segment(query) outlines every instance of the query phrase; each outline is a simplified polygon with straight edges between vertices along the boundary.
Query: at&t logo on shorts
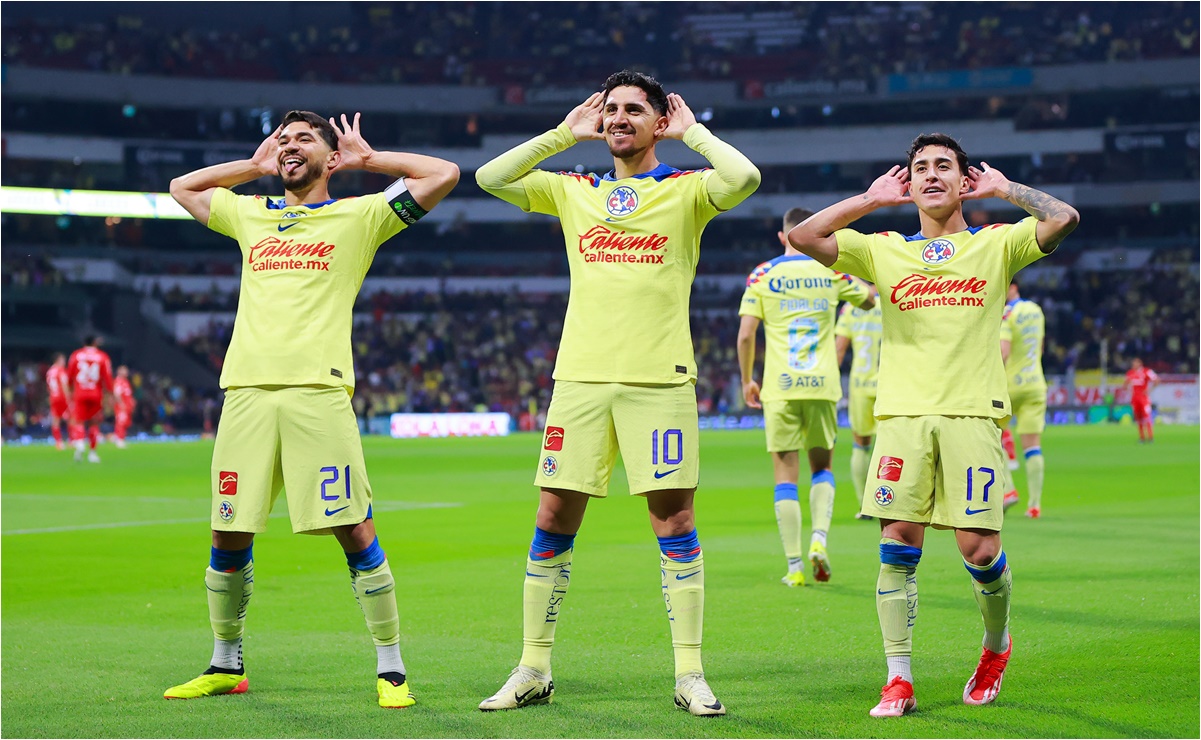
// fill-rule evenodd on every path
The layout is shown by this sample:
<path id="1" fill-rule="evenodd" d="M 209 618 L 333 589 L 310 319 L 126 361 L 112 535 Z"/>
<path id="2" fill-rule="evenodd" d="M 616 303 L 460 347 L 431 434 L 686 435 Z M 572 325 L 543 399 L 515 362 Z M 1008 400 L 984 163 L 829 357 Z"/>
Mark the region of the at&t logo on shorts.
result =
<path id="1" fill-rule="evenodd" d="M 542 462 L 542 471 L 545 476 L 552 477 L 557 473 L 558 465 L 556 458 L 553 456 L 547 455 Z"/>
<path id="2" fill-rule="evenodd" d="M 606 206 L 609 213 L 614 216 L 625 216 L 634 212 L 638 204 L 638 197 L 636 192 L 632 187 L 625 185 L 617 187 L 610 193 L 606 202 Z"/>
<path id="3" fill-rule="evenodd" d="M 221 519 L 227 522 L 231 520 L 234 516 L 234 506 L 228 501 L 226 500 L 221 502 L 219 509 L 219 515 Z"/>
<path id="4" fill-rule="evenodd" d="M 874 496 L 877 504 L 881 506 L 888 506 L 893 502 L 894 496 L 893 489 L 887 486 L 880 486 L 875 492 Z"/>
<path id="5" fill-rule="evenodd" d="M 922 253 L 922 260 L 928 264 L 940 264 L 950 259 L 953 255 L 955 251 L 954 246 L 949 240 L 943 239 L 936 239 L 927 244 Z"/>

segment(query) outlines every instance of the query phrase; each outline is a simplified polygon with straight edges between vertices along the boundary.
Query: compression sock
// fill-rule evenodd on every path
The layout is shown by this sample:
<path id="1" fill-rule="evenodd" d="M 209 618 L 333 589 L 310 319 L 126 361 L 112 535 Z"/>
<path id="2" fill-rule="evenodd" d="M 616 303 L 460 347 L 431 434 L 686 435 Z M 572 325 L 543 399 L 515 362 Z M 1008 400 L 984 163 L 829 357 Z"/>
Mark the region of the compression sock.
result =
<path id="1" fill-rule="evenodd" d="M 395 591 L 395 581 L 385 554 L 376 537 L 369 546 L 360 552 L 346 554 L 352 585 L 352 590 L 364 616 L 366 624 L 377 650 L 377 675 L 383 678 L 396 678 L 398 674 L 400 682 L 404 681 L 405 669 L 400 652 L 399 617 Z"/>
<path id="2" fill-rule="evenodd" d="M 916 619 L 918 603 L 916 568 L 920 560 L 922 550 L 889 538 L 882 538 L 880 546 L 881 566 L 877 583 L 877 609 L 889 672 L 888 681 L 898 675 L 907 681 L 912 682 L 909 659 L 912 653 L 912 630 Z"/>
<path id="3" fill-rule="evenodd" d="M 701 648 L 703 624 L 704 590 L 704 570 L 703 555 L 695 529 L 686 535 L 658 538 L 661 554 L 660 561 L 663 593 L 669 619 L 675 663 L 675 673 L 677 677 L 687 673 L 702 671 Z"/>
<path id="4" fill-rule="evenodd" d="M 1028 508 L 1036 508 L 1041 509 L 1041 496 L 1043 488 L 1045 468 L 1044 458 L 1039 447 L 1035 447 L 1025 451 L 1027 481 L 1028 487 Z"/>
<path id="5" fill-rule="evenodd" d="M 242 642 L 247 606 L 253 591 L 254 576 L 252 546 L 234 551 L 211 548 L 209 566 L 206 570 L 205 578 L 211 626 L 214 634 L 214 648 L 210 668 L 204 673 L 227 673 L 239 675 L 244 673 Z"/>
<path id="6" fill-rule="evenodd" d="M 811 474 L 811 486 L 809 494 L 811 521 L 811 528 L 814 538 L 819 539 L 824 547 L 826 535 L 831 524 L 835 492 L 835 480 L 832 472 L 828 469 Z"/>
<path id="7" fill-rule="evenodd" d="M 850 467 L 852 482 L 858 505 L 861 509 L 865 487 L 867 480 L 871 454 L 870 448 L 855 444 L 852 448 Z"/>
<path id="8" fill-rule="evenodd" d="M 973 590 L 982 615 L 985 631 L 983 646 L 993 652 L 1002 653 L 1009 648 L 1009 633 L 1008 629 L 1012 582 L 1011 572 L 1006 562 L 1005 554 L 1002 550 L 987 566 L 977 566 L 964 561 L 965 566 L 973 579 Z"/>
<path id="9" fill-rule="evenodd" d="M 575 535 L 559 534 L 536 528 L 527 559 L 523 601 L 524 624 L 523 629 L 523 650 L 520 663 L 549 675 L 551 653 L 557 624 L 569 585 L 572 554 Z"/>
<path id="10" fill-rule="evenodd" d="M 802 531 L 802 514 L 798 498 L 798 487 L 796 483 L 786 482 L 775 484 L 774 494 L 776 518 L 785 556 L 789 562 L 789 573 L 803 570 Z"/>

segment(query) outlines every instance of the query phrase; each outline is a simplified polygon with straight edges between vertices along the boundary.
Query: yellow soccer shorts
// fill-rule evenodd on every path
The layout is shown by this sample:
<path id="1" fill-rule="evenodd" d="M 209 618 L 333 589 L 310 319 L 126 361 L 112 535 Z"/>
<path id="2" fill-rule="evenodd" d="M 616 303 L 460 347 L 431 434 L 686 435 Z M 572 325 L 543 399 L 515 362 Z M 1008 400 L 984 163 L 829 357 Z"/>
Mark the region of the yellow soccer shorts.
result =
<path id="1" fill-rule="evenodd" d="M 852 388 L 849 393 L 848 410 L 849 421 L 853 434 L 862 437 L 868 437 L 876 435 L 877 421 L 874 415 L 874 409 L 876 398 L 874 390 L 856 390 Z"/>
<path id="2" fill-rule="evenodd" d="M 1011 386 L 1009 392 L 1013 414 L 1016 419 L 1015 430 L 1017 434 L 1042 434 L 1045 428 L 1046 412 L 1046 387 L 1038 385 Z"/>
<path id="3" fill-rule="evenodd" d="M 349 395 L 344 388 L 300 387 L 261 388 L 247 387 L 227 390 L 212 457 L 212 528 L 218 531 L 265 532 L 271 509 L 281 489 L 285 490 L 293 533 L 329 534 L 332 527 L 362 523 L 369 515 L 373 495 L 366 473 L 359 430 Z"/>
<path id="4" fill-rule="evenodd" d="M 534 484 L 543 488 L 573 490 L 597 497 L 605 497 L 619 451 L 625 467 L 630 493 L 639 495 L 658 490 L 696 488 L 699 480 L 698 416 L 694 383 L 659 385 L 560 381 L 556 381 L 546 420 L 546 427 Z"/>
<path id="5" fill-rule="evenodd" d="M 836 402 L 827 400 L 798 399 L 794 400 L 763 401 L 763 408 L 768 452 L 806 451 L 813 448 L 832 449 L 835 445 L 837 429 Z"/>
<path id="6" fill-rule="evenodd" d="M 861 512 L 879 518 L 930 524 L 937 528 L 1001 530 L 1003 519 L 1003 495 L 1002 472 L 1006 463 L 1000 441 L 1001 429 L 994 419 L 978 417 L 917 416 L 880 419 Z"/>

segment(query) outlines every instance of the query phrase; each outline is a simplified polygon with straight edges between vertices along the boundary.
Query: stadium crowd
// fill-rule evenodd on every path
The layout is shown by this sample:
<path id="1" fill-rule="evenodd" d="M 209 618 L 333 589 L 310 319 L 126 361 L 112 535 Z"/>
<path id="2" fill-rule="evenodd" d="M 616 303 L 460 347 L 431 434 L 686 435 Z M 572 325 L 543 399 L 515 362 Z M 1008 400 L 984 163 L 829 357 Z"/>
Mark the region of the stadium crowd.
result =
<path id="1" fill-rule="evenodd" d="M 410 2 L 353 4 L 343 23 L 274 24 L 249 31 L 233 29 L 164 28 L 132 12 L 102 22 L 84 23 L 75 18 L 41 21 L 28 14 L 3 24 L 5 63 L 114 73 L 303 82 L 489 85 L 591 82 L 605 77 L 615 56 L 631 60 L 666 79 L 731 79 L 745 81 L 870 79 L 883 74 L 994 67 L 1197 56 L 1196 8 L 1185 2 L 1141 4 L 1132 12 L 1129 3 L 1090 4 L 1009 2 L 978 4 L 808 2 L 791 4 L 726 2 L 553 4 L 469 3 L 427 4 Z M 946 53 L 929 54 L 932 44 Z"/>

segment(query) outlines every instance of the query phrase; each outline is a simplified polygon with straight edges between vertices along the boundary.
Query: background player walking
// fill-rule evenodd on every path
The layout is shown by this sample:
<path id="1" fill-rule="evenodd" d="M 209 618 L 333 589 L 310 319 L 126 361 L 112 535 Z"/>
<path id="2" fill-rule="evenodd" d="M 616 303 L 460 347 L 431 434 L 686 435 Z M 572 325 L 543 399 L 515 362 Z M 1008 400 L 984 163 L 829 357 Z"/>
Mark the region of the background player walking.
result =
<path id="1" fill-rule="evenodd" d="M 1012 182 L 986 164 L 972 168 L 958 142 L 944 134 L 919 135 L 911 144 L 907 167 L 894 166 L 864 193 L 827 208 L 788 233 L 790 243 L 823 263 L 880 285 L 884 332 L 876 407 L 878 433 L 862 510 L 881 519 L 880 569 L 876 596 L 889 677 L 872 717 L 899 716 L 916 708 L 911 673 L 912 630 L 918 607 L 916 572 L 927 526 L 953 529 L 985 626 L 983 654 L 962 695 L 966 704 L 986 704 L 996 699 L 1012 648 L 1008 630 L 1011 576 L 1001 544 L 1002 496 L 995 488 L 1005 463 L 1000 443 L 1000 422 L 1011 415 L 1000 345 L 1000 328 L 1007 287 L 1016 271 L 1053 251 L 1078 224 L 1078 212 L 1043 192 Z M 922 230 L 911 236 L 888 232 L 866 235 L 845 227 L 880 207 L 916 204 Z M 968 228 L 961 209 L 965 199 L 1002 198 L 1033 215 L 1017 223 Z"/>
<path id="2" fill-rule="evenodd" d="M 852 484 L 861 510 L 876 425 L 874 410 L 877 389 L 881 342 L 883 334 L 882 313 L 875 286 L 869 284 L 872 297 L 877 301 L 871 308 L 855 307 L 848 303 L 842 306 L 835 328 L 836 364 L 841 367 L 846 351 L 851 350 L 853 359 L 848 381 L 848 414 L 853 440 L 850 468 Z M 859 511 L 855 518 L 869 520 L 874 518 Z"/>
<path id="3" fill-rule="evenodd" d="M 571 290 L 554 374 L 555 384 L 535 483 L 542 490 L 524 583 L 524 648 L 519 664 L 499 691 L 479 704 L 482 710 L 511 709 L 550 701 L 553 691 L 550 657 L 561 606 L 569 585 L 573 545 L 590 497 L 605 497 L 619 450 L 624 461 L 631 494 L 644 495 L 661 554 L 662 585 L 670 622 L 676 667 L 675 704 L 698 716 L 726 713 L 704 679 L 700 655 L 704 588 L 703 556 L 694 524 L 693 500 L 699 474 L 695 361 L 687 313 L 703 228 L 714 216 L 739 204 L 759 186 L 759 172 L 749 160 L 701 126 L 681 97 L 666 94 L 659 83 L 646 75 L 624 70 L 607 78 L 603 89 L 574 109 L 559 126 L 518 146 L 478 169 L 477 181 L 484 190 L 527 211 L 557 216 L 562 223 L 571 274 Z M 535 171 L 535 164 L 582 141 L 605 140 L 613 157 L 614 169 L 603 176 Z M 714 165 L 712 170 L 680 171 L 657 161 L 655 145 L 663 139 L 680 139 Z"/>
<path id="4" fill-rule="evenodd" d="M 66 367 L 66 356 L 62 353 L 56 353 L 45 377 L 48 395 L 50 425 L 56 448 L 60 450 L 64 449 L 64 445 L 60 426 L 62 422 L 67 422 L 69 435 L 71 426 L 69 412 L 71 402 L 69 378 Z"/>
<path id="5" fill-rule="evenodd" d="M 276 496 L 285 488 L 294 533 L 333 534 L 345 552 L 353 589 L 377 649 L 377 690 L 380 707 L 397 708 L 413 705 L 399 648 L 399 623 L 392 571 L 377 539 L 371 511 L 372 489 L 368 483 L 357 422 L 349 399 L 355 383 L 350 337 L 353 303 L 379 245 L 419 219 L 451 190 L 459 177 L 455 164 L 430 157 L 372 150 L 360 133 L 359 115 L 338 124 L 307 111 L 292 111 L 249 159 L 211 166 L 172 180 L 171 195 L 198 221 L 238 242 L 243 258 L 238 310 L 219 385 L 227 389 L 211 467 L 213 545 L 205 578 L 214 643 L 211 665 L 200 677 L 165 691 L 165 698 L 193 698 L 248 690 L 242 652 L 244 621 L 254 582 L 252 547 L 254 534 L 265 530 Z M 356 168 L 399 178 L 382 193 L 339 200 L 331 199 L 327 187 L 332 174 Z M 286 195 L 281 199 L 236 195 L 228 189 L 266 175 L 281 175 Z"/>
<path id="6" fill-rule="evenodd" d="M 1138 426 L 1139 438 L 1139 443 L 1152 443 L 1154 438 L 1152 405 L 1148 394 L 1159 382 L 1158 375 L 1151 369 L 1144 366 L 1142 359 L 1137 357 L 1132 360 L 1131 368 L 1127 371 L 1124 386 L 1131 393 L 1131 404 L 1135 420 Z"/>
<path id="7" fill-rule="evenodd" d="M 741 317 L 737 346 L 744 400 L 750 408 L 763 408 L 768 451 L 773 463 L 775 512 L 789 571 L 781 580 L 788 586 L 803 586 L 802 517 L 798 493 L 800 449 L 806 450 L 811 472 L 810 502 L 811 540 L 808 556 L 817 581 L 829 581 L 831 572 L 827 538 L 833 511 L 836 483 L 830 466 L 837 432 L 836 405 L 842 394 L 832 335 L 840 299 L 868 309 L 875 305 L 865 284 L 827 268 L 788 245 L 785 234 L 813 213 L 796 207 L 785 214 L 778 238 L 785 247 L 785 254 L 759 265 L 748 277 L 739 312 Z M 753 378 L 757 330 L 762 321 L 766 342 L 762 392 Z"/>
<path id="8" fill-rule="evenodd" d="M 84 339 L 84 346 L 72 353 L 67 364 L 67 376 L 73 403 L 72 418 L 69 427 L 71 439 L 75 449 L 74 458 L 77 462 L 83 459 L 85 447 L 84 437 L 86 432 L 88 449 L 87 458 L 90 463 L 100 463 L 96 448 L 100 434 L 99 426 L 103 418 L 103 406 L 104 394 L 112 389 L 113 381 L 111 359 L 100 347 L 104 340 L 98 335 L 90 335 Z"/>
<path id="9" fill-rule="evenodd" d="M 1045 335 L 1045 319 L 1042 309 L 1033 301 L 1022 299 L 1017 281 L 1010 282 L 1001 331 L 1001 348 L 1008 378 L 1008 390 L 1026 465 L 1028 497 L 1026 517 L 1040 518 L 1045 467 L 1041 444 L 1041 435 L 1045 427 L 1047 390 L 1042 364 Z"/>
<path id="10" fill-rule="evenodd" d="M 113 389 L 114 431 L 115 445 L 119 448 L 124 448 L 127 431 L 131 425 L 135 402 L 129 378 L 129 371 L 127 366 L 123 365 L 118 367 Z"/>

